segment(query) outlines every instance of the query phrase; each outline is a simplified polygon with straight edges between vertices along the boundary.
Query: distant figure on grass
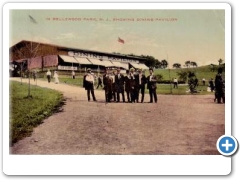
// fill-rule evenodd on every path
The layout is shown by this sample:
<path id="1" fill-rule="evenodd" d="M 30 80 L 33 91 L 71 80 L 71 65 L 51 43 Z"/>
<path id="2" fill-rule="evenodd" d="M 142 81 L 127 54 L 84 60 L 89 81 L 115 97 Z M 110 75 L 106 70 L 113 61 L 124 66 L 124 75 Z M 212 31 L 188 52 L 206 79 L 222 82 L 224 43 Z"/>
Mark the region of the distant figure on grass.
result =
<path id="1" fill-rule="evenodd" d="M 51 79 L 51 72 L 48 68 L 47 74 L 46 72 L 48 83 L 50 83 Z"/>
<path id="2" fill-rule="evenodd" d="M 203 86 L 205 86 L 205 78 L 203 78 L 202 81 Z"/>
<path id="3" fill-rule="evenodd" d="M 90 91 L 92 96 L 93 101 L 97 101 L 96 100 L 94 92 L 94 77 L 92 73 L 91 74 L 91 70 L 89 67 L 87 70 L 87 74 L 84 76 L 83 81 L 83 86 L 85 89 L 86 91 L 87 89 L 87 97 L 89 102 L 91 98 L 90 97 Z"/>
<path id="4" fill-rule="evenodd" d="M 37 74 L 36 70 L 34 70 L 33 73 L 33 78 L 35 82 L 37 75 Z"/>
<path id="5" fill-rule="evenodd" d="M 212 77 L 209 81 L 209 86 L 212 93 L 214 90 L 214 84 L 213 79 Z"/>
<path id="6" fill-rule="evenodd" d="M 178 88 L 178 82 L 177 78 L 174 78 L 174 88 Z"/>
<path id="7" fill-rule="evenodd" d="M 75 79 L 75 73 L 76 72 L 72 71 L 72 78 Z"/>
<path id="8" fill-rule="evenodd" d="M 55 80 L 55 84 L 58 84 L 59 82 L 59 76 L 57 71 L 55 71 L 54 74 L 54 76 L 53 76 Z"/>
<path id="9" fill-rule="evenodd" d="M 150 75 L 147 77 L 147 89 L 149 89 L 150 101 L 149 103 L 153 103 L 153 96 L 156 104 L 157 102 L 157 93 L 156 95 L 157 83 L 156 85 L 157 80 L 156 76 L 153 74 L 153 70 L 151 67 L 149 70 Z"/>

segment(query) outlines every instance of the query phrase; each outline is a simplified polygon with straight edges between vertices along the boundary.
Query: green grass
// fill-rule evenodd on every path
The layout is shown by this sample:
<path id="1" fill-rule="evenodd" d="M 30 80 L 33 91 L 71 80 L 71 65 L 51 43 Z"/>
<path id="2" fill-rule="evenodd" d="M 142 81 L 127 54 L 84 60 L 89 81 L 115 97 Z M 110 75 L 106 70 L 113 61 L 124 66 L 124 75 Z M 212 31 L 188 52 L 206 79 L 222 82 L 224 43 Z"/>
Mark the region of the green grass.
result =
<path id="1" fill-rule="evenodd" d="M 207 84 L 208 82 L 208 80 L 212 78 L 215 79 L 215 77 L 217 73 L 217 68 L 216 66 L 215 71 L 211 71 L 210 67 L 208 66 L 202 66 L 200 67 L 194 68 L 190 68 L 172 69 L 155 69 L 154 72 L 155 75 L 160 74 L 163 76 L 163 80 L 171 80 L 175 78 L 179 78 L 177 74 L 177 72 L 186 71 L 191 71 L 195 72 L 196 77 L 199 79 L 199 83 L 201 83 L 201 81 L 204 77 L 206 81 Z M 150 72 L 146 71 L 145 75 L 149 75 L 149 73 Z M 225 76 L 225 72 L 223 72 L 223 77 Z"/>
<path id="2" fill-rule="evenodd" d="M 28 93 L 28 84 L 23 83 L 22 85 L 18 82 L 10 81 L 10 145 L 25 137 L 30 135 L 33 130 L 33 128 L 41 124 L 46 117 L 50 116 L 53 112 L 57 111 L 59 107 L 63 104 L 63 95 L 56 91 L 45 88 L 39 88 L 41 87 L 31 85 L 31 97 L 27 97 Z"/>

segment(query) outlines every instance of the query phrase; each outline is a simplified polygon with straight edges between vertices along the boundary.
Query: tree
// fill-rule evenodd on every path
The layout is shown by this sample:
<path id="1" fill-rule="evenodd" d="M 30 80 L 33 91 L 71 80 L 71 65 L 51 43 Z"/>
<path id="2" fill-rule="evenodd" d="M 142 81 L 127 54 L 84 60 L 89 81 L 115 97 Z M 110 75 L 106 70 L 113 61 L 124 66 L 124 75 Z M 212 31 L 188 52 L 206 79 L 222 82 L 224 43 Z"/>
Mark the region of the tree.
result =
<path id="1" fill-rule="evenodd" d="M 190 65 L 191 61 L 187 60 L 189 61 L 185 61 L 185 65 L 187 68 L 191 66 Z"/>
<path id="2" fill-rule="evenodd" d="M 178 78 L 178 79 L 182 81 L 187 82 L 188 74 L 188 72 L 183 70 L 179 72 L 177 72 Z"/>
<path id="3" fill-rule="evenodd" d="M 146 66 L 151 67 L 155 67 L 157 62 L 158 62 L 158 59 L 156 59 L 152 56 L 146 55 L 148 56 L 142 55 L 141 56 L 141 57 L 146 59 L 146 61 L 144 62 Z"/>
<path id="4" fill-rule="evenodd" d="M 161 61 L 157 61 L 155 65 L 156 70 L 157 69 L 162 67 L 162 62 Z"/>
<path id="5" fill-rule="evenodd" d="M 212 72 L 215 70 L 215 65 L 213 64 L 211 64 L 209 65 Z"/>
<path id="6" fill-rule="evenodd" d="M 168 63 L 165 59 L 161 61 L 162 67 L 164 69 L 168 67 Z"/>
<path id="7" fill-rule="evenodd" d="M 197 67 L 197 63 L 193 61 L 191 61 L 190 64 L 192 67 Z"/>
<path id="8" fill-rule="evenodd" d="M 180 68 L 181 68 L 181 64 L 179 63 L 174 63 L 173 66 L 173 68 L 177 68 L 175 69 Z"/>
<path id="9" fill-rule="evenodd" d="M 218 60 L 220 66 L 221 63 L 222 65 L 223 60 L 221 58 Z"/>
<path id="10" fill-rule="evenodd" d="M 161 81 L 163 78 L 164 77 L 160 74 L 157 74 L 156 77 L 157 82 Z"/>

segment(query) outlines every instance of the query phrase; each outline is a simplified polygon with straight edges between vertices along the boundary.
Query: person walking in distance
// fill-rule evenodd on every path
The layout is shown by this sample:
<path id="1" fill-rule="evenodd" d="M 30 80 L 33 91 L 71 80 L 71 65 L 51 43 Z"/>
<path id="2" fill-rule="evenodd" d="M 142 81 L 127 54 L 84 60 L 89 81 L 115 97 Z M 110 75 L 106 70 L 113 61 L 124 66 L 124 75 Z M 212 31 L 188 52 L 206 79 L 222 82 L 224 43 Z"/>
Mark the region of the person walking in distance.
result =
<path id="1" fill-rule="evenodd" d="M 53 76 L 55 80 L 55 84 L 58 84 L 59 82 L 59 76 L 57 71 L 55 71 L 54 74 L 54 76 Z"/>
<path id="2" fill-rule="evenodd" d="M 98 84 L 96 88 L 97 90 L 99 86 L 103 87 L 102 84 L 102 79 L 100 74 L 98 77 Z"/>
<path id="3" fill-rule="evenodd" d="M 90 67 L 88 70 L 87 68 L 87 74 L 84 76 L 83 81 L 83 86 L 85 89 L 86 91 L 87 89 L 87 96 L 89 102 L 91 98 L 90 97 L 90 91 L 92 96 L 93 101 L 96 101 L 96 98 L 94 92 L 94 77 L 91 72 L 91 71 Z"/>
<path id="4" fill-rule="evenodd" d="M 149 70 L 150 75 L 147 77 L 147 88 L 149 89 L 150 101 L 149 103 L 153 103 L 153 97 L 155 102 L 156 104 L 157 102 L 157 96 L 156 92 L 157 86 L 156 84 L 157 80 L 156 76 L 153 74 L 153 70 L 151 67 Z"/>
<path id="5" fill-rule="evenodd" d="M 50 83 L 51 79 L 51 72 L 48 68 L 47 74 L 46 72 L 48 83 Z"/>

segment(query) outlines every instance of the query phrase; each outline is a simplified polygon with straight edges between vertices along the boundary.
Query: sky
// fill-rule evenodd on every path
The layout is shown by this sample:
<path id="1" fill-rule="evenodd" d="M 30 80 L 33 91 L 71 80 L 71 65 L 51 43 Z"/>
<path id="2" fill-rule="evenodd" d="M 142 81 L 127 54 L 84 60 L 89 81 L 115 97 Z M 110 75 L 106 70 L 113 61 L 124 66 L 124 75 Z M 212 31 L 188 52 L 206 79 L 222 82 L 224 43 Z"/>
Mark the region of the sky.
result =
<path id="1" fill-rule="evenodd" d="M 155 10 L 76 10 L 31 10 L 10 10 L 10 34 L 9 45 L 10 47 L 22 40 L 27 40 L 53 44 L 63 46 L 111 53 L 115 52 L 123 54 L 148 55 L 152 56 L 159 60 L 166 59 L 171 67 L 173 63 L 179 63 L 183 66 L 185 62 L 189 60 L 196 62 L 199 66 L 213 64 L 217 64 L 220 58 L 225 61 L 225 14 L 224 10 Z M 124 44 L 117 41 L 119 37 L 124 40 Z M 37 23 L 32 22 L 29 15 L 34 18 Z"/>

